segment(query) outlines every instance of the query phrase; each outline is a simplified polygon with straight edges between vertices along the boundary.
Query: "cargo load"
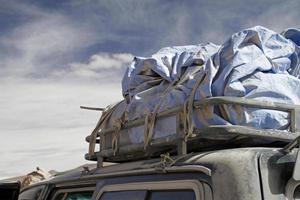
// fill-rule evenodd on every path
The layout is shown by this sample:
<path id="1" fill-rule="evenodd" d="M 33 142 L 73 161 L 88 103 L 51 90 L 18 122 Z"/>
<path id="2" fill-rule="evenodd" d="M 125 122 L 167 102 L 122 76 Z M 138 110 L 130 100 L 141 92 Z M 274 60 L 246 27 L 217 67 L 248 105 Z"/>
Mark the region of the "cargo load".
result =
<path id="1" fill-rule="evenodd" d="M 125 161 L 158 155 L 162 152 L 182 152 L 212 148 L 221 148 L 227 145 L 251 145 L 290 141 L 298 135 L 297 124 L 300 124 L 298 115 L 300 102 L 300 32 L 295 29 L 290 29 L 280 34 L 274 32 L 263 27 L 258 26 L 235 33 L 223 44 L 219 46 L 212 43 L 186 46 L 179 46 L 163 48 L 150 57 L 135 57 L 125 72 L 122 83 L 123 100 L 106 108 L 94 130 L 87 140 L 90 144 L 87 160 L 97 159 L 97 156 L 109 161 Z M 96 143 L 100 143 L 100 151 L 95 153 Z"/>

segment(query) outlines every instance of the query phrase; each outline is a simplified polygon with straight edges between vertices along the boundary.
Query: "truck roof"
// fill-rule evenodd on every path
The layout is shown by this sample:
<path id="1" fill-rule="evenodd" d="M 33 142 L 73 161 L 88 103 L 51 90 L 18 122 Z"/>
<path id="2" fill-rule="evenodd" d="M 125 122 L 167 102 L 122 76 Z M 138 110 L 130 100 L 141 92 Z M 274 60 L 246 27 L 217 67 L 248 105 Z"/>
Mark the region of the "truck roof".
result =
<path id="1" fill-rule="evenodd" d="M 169 157 L 169 163 L 165 163 L 167 167 L 175 167 L 194 166 L 198 166 L 199 172 L 200 170 L 199 166 L 203 167 L 202 170 L 203 173 L 210 174 L 214 173 L 223 166 L 225 166 L 233 171 L 238 172 L 244 165 L 244 167 L 256 164 L 252 162 L 259 160 L 258 159 L 262 154 L 266 154 L 271 155 L 280 154 L 280 148 L 254 147 L 249 148 L 240 148 L 220 150 L 204 152 L 190 153 L 183 156 Z M 77 180 L 90 178 L 103 177 L 110 177 L 111 174 L 120 174 L 120 176 L 129 175 L 134 175 L 131 171 L 145 170 L 154 169 L 158 171 L 164 164 L 162 163 L 162 159 L 157 158 L 153 159 L 109 165 L 97 169 L 95 164 L 88 165 L 64 172 L 60 173 L 50 180 L 50 182 L 59 182 L 71 180 Z"/>
<path id="2" fill-rule="evenodd" d="M 118 164 L 97 168 L 96 165 L 90 165 L 65 172 L 60 174 L 49 180 L 38 183 L 27 188 L 29 188 L 40 185 L 50 184 L 54 184 L 58 187 L 93 185 L 100 181 L 117 178 L 122 181 L 135 180 L 134 177 L 138 180 L 144 176 L 150 176 L 168 174 L 178 175 L 191 173 L 201 175 L 210 183 L 216 199 L 223 199 L 224 195 L 228 199 L 259 199 L 263 196 L 268 197 L 264 199 L 277 199 L 278 195 L 284 197 L 284 186 L 292 175 L 296 157 L 296 149 L 289 153 L 285 153 L 279 148 L 253 147 L 247 148 L 239 148 L 192 153 L 182 156 L 172 157 L 165 155 L 160 158 Z"/>

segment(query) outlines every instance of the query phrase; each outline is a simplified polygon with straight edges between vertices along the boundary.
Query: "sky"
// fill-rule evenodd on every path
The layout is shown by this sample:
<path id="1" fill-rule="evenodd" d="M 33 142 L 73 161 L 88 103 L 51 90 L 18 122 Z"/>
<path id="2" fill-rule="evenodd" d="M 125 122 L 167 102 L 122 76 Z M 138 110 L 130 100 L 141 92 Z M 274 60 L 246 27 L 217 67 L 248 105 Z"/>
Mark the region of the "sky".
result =
<path id="1" fill-rule="evenodd" d="M 124 71 L 134 56 L 149 56 L 163 47 L 204 43 L 211 42 L 221 45 L 234 33 L 243 29 L 258 25 L 264 26 L 272 30 L 279 32 L 291 27 L 300 28 L 300 1 L 296 0 L 250 0 L 246 1 L 230 0 L 188 0 L 184 1 L 176 0 L 79 0 L 66 1 L 52 0 L 24 0 L 14 1 L 0 0 L 0 161 L 0 179 L 25 174 L 33 170 L 38 166 L 47 170 L 66 170 L 85 163 L 84 156 L 89 146 L 84 139 L 92 130 L 102 113 L 95 111 L 80 110 L 79 106 L 83 105 L 88 106 L 103 107 L 122 99 L 121 82 Z"/>

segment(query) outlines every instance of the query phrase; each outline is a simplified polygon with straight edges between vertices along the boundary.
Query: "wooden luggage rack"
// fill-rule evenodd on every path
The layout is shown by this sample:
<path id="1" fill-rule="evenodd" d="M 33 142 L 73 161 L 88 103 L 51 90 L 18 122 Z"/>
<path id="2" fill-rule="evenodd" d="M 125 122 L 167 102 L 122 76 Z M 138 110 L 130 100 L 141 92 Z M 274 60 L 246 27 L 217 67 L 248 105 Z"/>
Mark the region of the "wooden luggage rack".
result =
<path id="1" fill-rule="evenodd" d="M 226 148 L 224 141 L 228 142 L 229 149 L 233 141 L 239 141 L 237 145 L 245 144 L 245 141 L 251 141 L 259 147 L 260 143 L 256 141 L 263 141 L 260 145 L 269 144 L 280 143 L 284 145 L 295 139 L 299 135 L 300 125 L 300 106 L 281 103 L 261 101 L 236 97 L 212 97 L 199 101 L 193 102 L 192 109 L 200 109 L 208 106 L 235 105 L 244 106 L 250 108 L 264 109 L 282 111 L 289 113 L 290 121 L 289 131 L 285 131 L 266 129 L 259 129 L 245 126 L 231 125 L 213 125 L 203 129 L 193 129 L 194 134 L 192 136 L 186 137 L 187 133 L 183 132 L 182 115 L 185 108 L 184 106 L 180 106 L 158 113 L 156 117 L 158 119 L 172 116 L 176 116 L 177 122 L 177 133 L 163 138 L 159 138 L 151 141 L 146 155 L 144 147 L 144 143 L 134 144 L 118 147 L 117 153 L 112 149 L 105 149 L 101 148 L 101 144 L 104 144 L 102 139 L 107 134 L 112 134 L 117 128 L 110 128 L 98 131 L 96 137 L 96 143 L 99 147 L 99 151 L 95 151 L 91 154 L 87 153 L 85 156 L 86 160 L 97 161 L 100 168 L 102 165 L 103 161 L 109 161 L 120 162 L 158 156 L 162 153 L 171 152 L 178 155 L 183 155 L 195 150 L 198 151 Z M 125 122 L 122 126 L 122 130 L 144 125 L 145 123 L 145 118 Z M 91 143 L 91 135 L 85 138 L 87 142 Z"/>

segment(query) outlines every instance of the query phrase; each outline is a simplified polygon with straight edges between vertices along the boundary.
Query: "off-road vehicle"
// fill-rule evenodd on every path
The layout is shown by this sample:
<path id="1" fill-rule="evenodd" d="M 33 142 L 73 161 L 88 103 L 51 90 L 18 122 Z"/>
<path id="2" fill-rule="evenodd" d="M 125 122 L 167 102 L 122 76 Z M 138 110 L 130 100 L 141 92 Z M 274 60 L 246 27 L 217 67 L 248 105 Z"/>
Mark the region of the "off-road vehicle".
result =
<path id="1" fill-rule="evenodd" d="M 151 142 L 149 148 L 144 149 L 143 144 L 139 144 L 128 146 L 119 146 L 117 152 L 112 149 L 105 149 L 100 147 L 100 151 L 85 155 L 88 160 L 94 160 L 98 164 L 59 174 L 53 178 L 22 189 L 18 198 L 19 183 L 1 183 L 1 199 L 38 200 L 160 200 L 188 200 L 267 200 L 300 199 L 300 156 L 298 152 L 299 138 L 297 133 L 299 125 L 299 107 L 295 105 L 261 102 L 236 98 L 221 97 L 208 99 L 204 102 L 195 102 L 194 106 L 213 104 L 236 104 L 290 112 L 290 132 L 282 131 L 257 129 L 243 126 L 211 126 L 199 131 L 192 137 L 184 138 L 182 134 L 182 127 L 178 125 L 178 133 L 176 137 L 172 136 Z M 103 130 L 96 133 L 96 143 L 100 144 L 104 141 Z M 175 109 L 166 113 L 161 113 L 159 117 L 164 117 L 174 113 L 179 113 L 178 118 L 180 122 L 180 109 Z M 143 122 L 133 121 L 128 123 L 122 127 L 127 128 Z M 102 166 L 108 161 L 119 162 L 109 166 Z M 86 139 L 91 143 L 91 135 Z"/>

